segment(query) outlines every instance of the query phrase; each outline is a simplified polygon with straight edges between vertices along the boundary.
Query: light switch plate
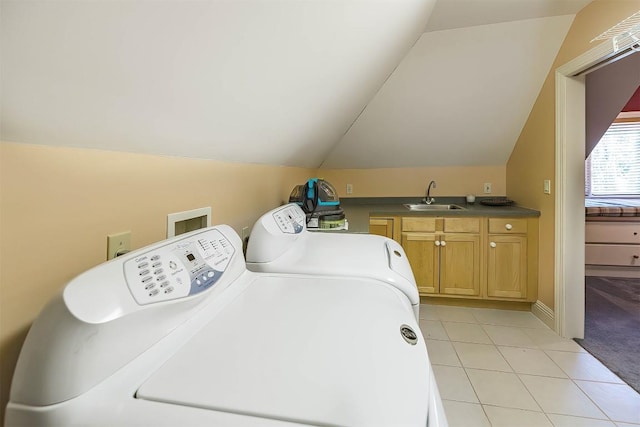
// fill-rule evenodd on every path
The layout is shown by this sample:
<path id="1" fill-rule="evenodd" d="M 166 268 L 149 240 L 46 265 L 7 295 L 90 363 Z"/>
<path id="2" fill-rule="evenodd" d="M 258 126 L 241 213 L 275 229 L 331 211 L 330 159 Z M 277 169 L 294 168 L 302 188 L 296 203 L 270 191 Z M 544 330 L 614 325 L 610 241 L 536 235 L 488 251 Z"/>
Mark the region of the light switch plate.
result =
<path id="1" fill-rule="evenodd" d="M 547 194 L 551 194 L 551 181 L 549 180 L 544 180 L 543 189 L 544 193 Z"/>

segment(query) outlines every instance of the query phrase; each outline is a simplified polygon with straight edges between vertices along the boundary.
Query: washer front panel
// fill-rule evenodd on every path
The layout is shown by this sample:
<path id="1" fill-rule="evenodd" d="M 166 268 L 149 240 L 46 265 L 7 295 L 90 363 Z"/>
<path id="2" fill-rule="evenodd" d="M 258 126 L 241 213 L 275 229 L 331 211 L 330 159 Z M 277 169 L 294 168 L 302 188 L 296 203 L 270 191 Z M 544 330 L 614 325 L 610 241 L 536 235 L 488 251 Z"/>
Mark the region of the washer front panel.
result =
<path id="1" fill-rule="evenodd" d="M 216 283 L 223 274 L 236 250 L 227 238 L 219 231 L 214 229 L 152 250 L 124 263 L 124 272 L 127 285 L 137 303 L 142 305 L 181 298 L 199 293 L 208 289 Z"/>

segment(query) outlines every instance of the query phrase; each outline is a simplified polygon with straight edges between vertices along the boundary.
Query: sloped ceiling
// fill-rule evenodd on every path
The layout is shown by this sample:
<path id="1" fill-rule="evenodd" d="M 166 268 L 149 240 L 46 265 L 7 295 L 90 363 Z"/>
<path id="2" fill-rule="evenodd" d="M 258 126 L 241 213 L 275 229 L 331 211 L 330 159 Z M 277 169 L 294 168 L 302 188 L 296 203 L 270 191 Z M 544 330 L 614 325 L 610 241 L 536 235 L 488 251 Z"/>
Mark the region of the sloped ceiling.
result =
<path id="1" fill-rule="evenodd" d="M 242 162 L 317 167 L 373 167 L 480 164 L 504 164 L 573 17 L 589 0 L 188 0 L 146 1 L 4 0 L 0 3 L 1 35 L 0 86 L 0 137 L 3 141 L 106 149 Z M 468 150 L 479 155 L 460 156 Z"/>
<path id="2" fill-rule="evenodd" d="M 556 17 L 542 18 L 424 33 L 420 39 L 325 161 L 322 167 L 333 168 L 410 167 L 429 166 L 505 165 L 508 159 L 560 46 L 573 19 L 573 14 Z"/>
<path id="3" fill-rule="evenodd" d="M 195 157 L 231 161 L 317 167 L 423 31 L 435 0 L 256 0 L 80 1 L 72 0 L 40 1 L 2 0 L 1 7 L 2 46 L 1 77 L 2 105 L 1 136 L 4 141 L 85 147 Z"/>

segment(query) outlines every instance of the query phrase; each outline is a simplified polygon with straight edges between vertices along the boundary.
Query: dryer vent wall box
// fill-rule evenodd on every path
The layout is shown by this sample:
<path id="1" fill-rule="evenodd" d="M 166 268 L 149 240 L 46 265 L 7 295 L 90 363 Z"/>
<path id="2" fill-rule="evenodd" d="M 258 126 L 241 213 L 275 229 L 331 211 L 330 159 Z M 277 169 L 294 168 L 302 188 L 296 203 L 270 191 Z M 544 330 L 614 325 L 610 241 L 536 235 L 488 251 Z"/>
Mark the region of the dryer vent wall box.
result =
<path id="1" fill-rule="evenodd" d="M 174 237 L 188 232 L 193 231 L 211 226 L 211 207 L 205 207 L 192 210 L 169 214 L 167 218 L 167 238 Z"/>

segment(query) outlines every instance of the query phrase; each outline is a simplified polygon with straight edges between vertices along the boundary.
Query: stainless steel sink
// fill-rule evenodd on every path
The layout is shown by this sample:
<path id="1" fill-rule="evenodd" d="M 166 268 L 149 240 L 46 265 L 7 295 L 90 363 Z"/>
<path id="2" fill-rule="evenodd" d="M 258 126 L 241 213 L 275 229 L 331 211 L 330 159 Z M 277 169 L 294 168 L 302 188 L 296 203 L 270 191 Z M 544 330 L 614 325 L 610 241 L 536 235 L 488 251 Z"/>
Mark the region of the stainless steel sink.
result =
<path id="1" fill-rule="evenodd" d="M 462 210 L 466 209 L 458 205 L 452 204 L 432 204 L 418 203 L 416 204 L 403 204 L 406 208 L 412 211 L 427 211 L 448 210 Z"/>

